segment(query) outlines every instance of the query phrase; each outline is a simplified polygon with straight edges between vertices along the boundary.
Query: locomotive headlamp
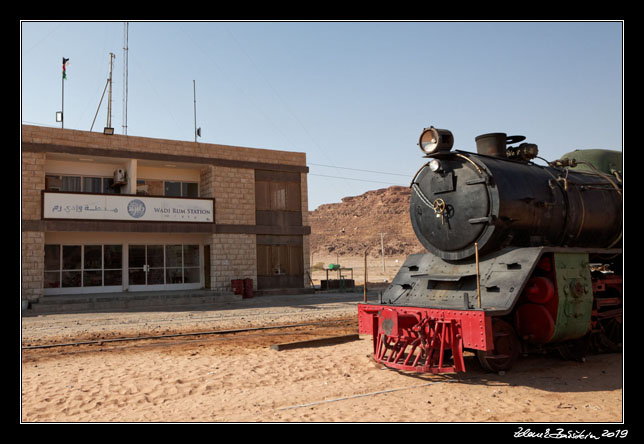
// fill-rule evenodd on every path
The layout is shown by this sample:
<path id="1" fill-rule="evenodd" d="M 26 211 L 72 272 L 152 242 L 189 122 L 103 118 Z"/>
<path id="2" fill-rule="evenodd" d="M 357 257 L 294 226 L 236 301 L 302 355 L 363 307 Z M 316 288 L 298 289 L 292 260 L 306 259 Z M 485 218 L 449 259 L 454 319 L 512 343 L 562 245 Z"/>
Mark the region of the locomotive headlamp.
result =
<path id="1" fill-rule="evenodd" d="M 452 133 L 448 130 L 431 127 L 423 129 L 425 130 L 420 134 L 419 145 L 422 151 L 426 154 L 434 154 L 440 152 L 447 152 L 452 148 L 454 140 Z"/>
<path id="2" fill-rule="evenodd" d="M 440 162 L 436 159 L 434 159 L 429 162 L 429 167 L 432 172 L 438 172 L 441 170 L 441 166 Z"/>

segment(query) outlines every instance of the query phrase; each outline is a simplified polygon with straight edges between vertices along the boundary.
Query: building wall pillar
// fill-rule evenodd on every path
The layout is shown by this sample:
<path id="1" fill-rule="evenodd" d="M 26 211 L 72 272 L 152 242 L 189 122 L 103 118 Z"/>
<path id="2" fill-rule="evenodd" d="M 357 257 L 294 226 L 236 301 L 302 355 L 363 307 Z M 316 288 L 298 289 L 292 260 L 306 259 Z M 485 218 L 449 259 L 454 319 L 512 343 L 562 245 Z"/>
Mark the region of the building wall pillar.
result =
<path id="1" fill-rule="evenodd" d="M 22 274 L 21 297 L 21 301 L 34 302 L 39 300 L 43 295 L 44 257 L 44 233 L 36 231 L 22 231 L 22 251 L 21 270 Z"/>
<path id="2" fill-rule="evenodd" d="M 21 285 L 21 301 L 34 302 L 41 298 L 43 294 L 44 264 L 44 233 L 40 231 L 22 231 L 21 270 L 22 274 Z M 22 210 L 21 219 L 26 221 L 41 220 L 41 193 L 45 186 L 45 153 L 38 153 L 22 152 Z"/>
<path id="3" fill-rule="evenodd" d="M 231 291 L 231 280 L 236 279 L 253 279 L 253 288 L 257 290 L 256 235 L 252 234 L 229 234 L 219 233 L 212 235 L 211 252 L 211 284 L 214 291 Z"/>
<path id="4" fill-rule="evenodd" d="M 125 166 L 128 181 L 126 186 L 121 189 L 122 194 L 137 194 L 137 159 L 127 159 Z"/>
<path id="5" fill-rule="evenodd" d="M 311 278 L 310 243 L 310 235 L 303 235 L 302 243 L 303 257 L 303 266 L 304 274 L 303 278 L 304 282 L 303 284 L 305 288 L 311 285 Z M 301 200 L 302 222 L 302 226 L 310 226 L 308 206 L 308 185 L 307 180 L 308 176 L 307 173 L 301 173 L 300 185 L 301 193 Z"/>

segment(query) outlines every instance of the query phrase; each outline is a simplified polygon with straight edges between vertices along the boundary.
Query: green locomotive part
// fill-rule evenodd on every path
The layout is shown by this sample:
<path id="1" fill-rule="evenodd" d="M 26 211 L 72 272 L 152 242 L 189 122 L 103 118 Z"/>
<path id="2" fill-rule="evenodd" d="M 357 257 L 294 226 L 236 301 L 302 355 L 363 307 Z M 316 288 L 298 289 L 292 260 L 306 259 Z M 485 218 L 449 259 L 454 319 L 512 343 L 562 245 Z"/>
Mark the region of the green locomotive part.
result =
<path id="1" fill-rule="evenodd" d="M 588 254 L 582 253 L 554 253 L 554 261 L 557 291 L 559 298 L 558 310 L 553 335 L 549 342 L 557 342 L 583 337 L 588 331 L 592 313 L 593 299 L 592 284 Z"/>
<path id="2" fill-rule="evenodd" d="M 586 149 L 582 150 L 576 150 L 563 155 L 562 158 L 574 159 L 578 162 L 586 162 L 577 164 L 575 167 L 570 168 L 577 171 L 594 172 L 592 168 L 584 163 L 590 163 L 601 172 L 612 175 L 616 172 L 621 176 L 623 167 L 622 158 L 622 152 L 618 151 L 601 149 Z"/>

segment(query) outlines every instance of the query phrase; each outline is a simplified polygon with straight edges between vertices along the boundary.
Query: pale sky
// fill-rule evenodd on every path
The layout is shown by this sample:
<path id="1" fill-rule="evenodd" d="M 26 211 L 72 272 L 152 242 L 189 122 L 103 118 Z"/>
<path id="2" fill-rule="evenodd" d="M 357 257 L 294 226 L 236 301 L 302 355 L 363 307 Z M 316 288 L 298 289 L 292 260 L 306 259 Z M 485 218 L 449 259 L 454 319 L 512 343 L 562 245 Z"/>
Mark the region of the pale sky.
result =
<path id="1" fill-rule="evenodd" d="M 307 154 L 310 211 L 324 203 L 339 202 L 341 198 L 392 185 L 407 185 L 423 161 L 417 142 L 422 129 L 431 125 L 453 131 L 456 149 L 475 151 L 475 136 L 493 131 L 524 135 L 539 146 L 540 156 L 552 161 L 570 150 L 588 148 L 623 150 L 623 23 L 619 21 L 595 22 L 355 22 L 129 22 L 127 135 L 178 140 L 194 140 L 194 111 L 193 79 L 196 83 L 197 125 L 203 129 L 199 142 L 303 152 Z M 109 53 L 114 52 L 112 124 L 117 134 L 123 134 L 123 68 L 124 22 L 21 22 L 21 121 L 25 124 L 60 127 L 54 118 L 62 103 L 62 57 L 70 59 L 64 89 L 65 128 L 90 130 L 109 72 Z M 101 132 L 108 116 L 105 97 L 93 130 Z"/>

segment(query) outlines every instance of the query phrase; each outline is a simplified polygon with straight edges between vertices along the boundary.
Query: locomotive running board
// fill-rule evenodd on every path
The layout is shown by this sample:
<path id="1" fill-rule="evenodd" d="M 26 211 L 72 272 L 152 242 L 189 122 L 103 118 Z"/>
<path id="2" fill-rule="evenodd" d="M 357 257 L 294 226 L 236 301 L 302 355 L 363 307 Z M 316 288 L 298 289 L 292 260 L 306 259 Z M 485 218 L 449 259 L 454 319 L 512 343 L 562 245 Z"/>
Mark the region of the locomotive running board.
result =
<path id="1" fill-rule="evenodd" d="M 471 310 L 481 309 L 496 316 L 508 314 L 512 310 L 541 257 L 545 253 L 609 253 L 614 254 L 621 250 L 588 249 L 548 247 L 509 247 L 487 255 L 480 259 L 479 268 L 481 300 L 481 307 L 478 306 L 476 264 L 474 258 L 457 262 L 447 261 L 430 253 L 409 255 L 390 285 L 382 295 L 380 301 L 383 305 L 424 307 L 453 310 Z"/>
<path id="2" fill-rule="evenodd" d="M 481 306 L 478 305 L 476 264 L 474 259 L 455 262 L 445 260 L 432 254 L 414 254 L 408 256 L 390 285 L 380 298 L 383 305 L 416 306 L 455 310 L 464 310 L 481 309 L 500 315 L 510 312 L 543 252 L 543 246 L 532 248 L 509 248 L 487 255 L 480 260 L 479 266 Z"/>

